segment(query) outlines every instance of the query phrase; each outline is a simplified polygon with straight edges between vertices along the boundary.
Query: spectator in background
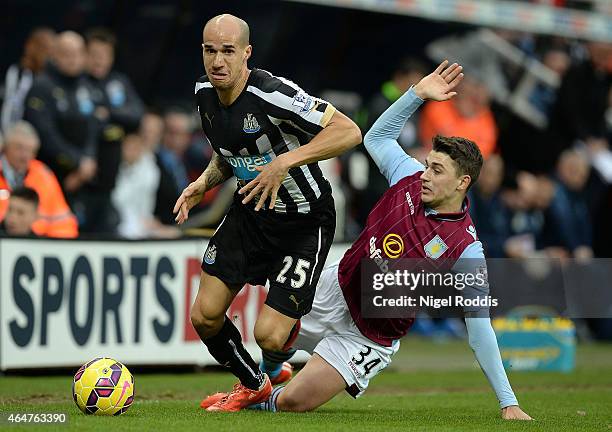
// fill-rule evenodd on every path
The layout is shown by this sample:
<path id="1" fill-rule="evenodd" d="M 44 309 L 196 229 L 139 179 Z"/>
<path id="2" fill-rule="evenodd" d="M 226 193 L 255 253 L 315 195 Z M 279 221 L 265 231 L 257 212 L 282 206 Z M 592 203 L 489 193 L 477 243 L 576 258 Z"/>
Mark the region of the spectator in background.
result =
<path id="1" fill-rule="evenodd" d="M 177 198 L 183 189 L 183 184 L 186 188 L 189 183 L 188 170 L 184 159 L 191 142 L 192 123 L 189 114 L 178 109 L 171 109 L 164 114 L 164 130 L 162 134 L 161 144 L 157 151 L 157 164 L 160 170 L 161 178 L 157 196 L 157 202 L 155 208 L 155 216 L 165 225 L 170 225 L 174 223 L 174 216 L 172 209 Z"/>
<path id="2" fill-rule="evenodd" d="M 612 152 L 610 146 L 612 135 L 612 43 L 589 42 L 587 46 L 590 59 L 571 68 L 562 87 L 563 95 L 559 95 L 560 102 L 557 106 L 557 121 L 555 125 L 560 125 L 560 130 L 551 127 L 552 139 L 557 140 L 564 138 L 564 141 L 552 141 L 561 145 L 553 148 L 558 152 L 574 144 L 589 155 L 590 163 L 594 168 L 581 197 L 587 196 L 590 213 L 593 219 L 592 234 L 594 252 L 597 256 L 606 257 L 612 256 L 612 230 L 610 222 L 612 214 Z M 570 137 L 560 135 L 572 133 Z"/>
<path id="3" fill-rule="evenodd" d="M 544 229 L 542 233 L 542 247 L 561 249 L 563 257 L 573 257 L 586 260 L 593 257 L 592 244 L 591 219 L 584 190 L 590 173 L 590 167 L 587 159 L 582 154 L 572 150 L 566 150 L 560 156 L 557 169 L 557 179 L 553 182 L 554 194 L 550 205 L 545 212 Z"/>
<path id="4" fill-rule="evenodd" d="M 353 205 L 355 212 L 355 221 L 359 226 L 358 232 L 362 230 L 370 210 L 388 188 L 388 183 L 371 158 L 366 155 L 363 147 L 359 146 L 351 154 L 348 165 L 350 182 L 353 189 Z M 383 83 L 380 92 L 374 95 L 367 105 L 367 120 L 363 133 L 367 132 L 381 114 L 413 85 L 417 83 L 429 72 L 429 68 L 421 61 L 413 58 L 404 58 L 394 71 L 390 80 Z M 408 152 L 413 152 L 418 146 L 418 139 L 417 126 L 420 113 L 417 111 L 406 121 L 397 142 Z"/>
<path id="5" fill-rule="evenodd" d="M 164 130 L 161 145 L 158 151 L 158 154 L 161 165 L 171 174 L 177 194 L 185 188 L 189 183 L 188 170 L 184 158 L 191 144 L 192 134 L 192 124 L 191 117 L 186 112 L 175 109 L 171 109 L 164 114 Z"/>
<path id="6" fill-rule="evenodd" d="M 23 55 L 18 63 L 9 66 L 5 76 L 3 100 L 0 117 L 0 126 L 2 131 L 6 132 L 10 126 L 23 118 L 26 97 L 34 81 L 35 76 L 42 72 L 51 54 L 55 40 L 55 33 L 51 28 L 41 27 L 33 30 L 29 35 L 24 45 Z"/>
<path id="7" fill-rule="evenodd" d="M 140 125 L 139 134 L 148 150 L 156 153 L 160 145 L 164 127 L 164 123 L 162 117 L 158 114 L 152 111 L 147 111 L 143 116 Z"/>
<path id="8" fill-rule="evenodd" d="M 500 190 L 504 174 L 504 162 L 498 154 L 492 154 L 484 163 L 479 177 L 470 194 L 470 213 L 478 229 L 478 235 L 483 244 L 487 256 L 493 258 L 501 258 L 505 256 L 504 245 L 510 234 L 509 229 L 510 214 L 501 197 Z"/>
<path id="9" fill-rule="evenodd" d="M 66 202 L 60 186 L 55 176 L 45 164 L 35 159 L 40 144 L 38 135 L 33 127 L 25 121 L 19 121 L 7 130 L 4 153 L 0 159 L 0 222 L 5 218 L 12 191 L 25 187 L 33 189 L 37 194 L 40 204 L 38 210 L 38 217 L 32 225 L 32 229 L 35 234 L 42 237 L 52 237 L 73 238 L 78 236 L 78 226 L 77 221 Z"/>
<path id="10" fill-rule="evenodd" d="M 509 209 L 510 213 L 508 228 L 509 236 L 504 245 L 505 256 L 512 258 L 527 258 L 534 255 L 538 249 L 536 243 L 543 229 L 544 217 L 542 208 L 548 206 L 546 189 L 540 196 L 538 189 L 539 185 L 538 178 L 533 174 L 522 171 L 516 175 L 515 180 L 516 184 L 504 189 L 501 194 L 504 205 Z"/>
<path id="11" fill-rule="evenodd" d="M 115 188 L 112 195 L 113 204 L 119 215 L 118 233 L 123 237 L 133 239 L 151 237 L 176 237 L 180 234 L 179 230 L 172 226 L 164 226 L 154 216 L 157 192 L 160 185 L 160 171 L 153 152 L 147 145 L 141 135 L 130 134 L 125 137 L 122 146 L 122 159 Z"/>
<path id="12" fill-rule="evenodd" d="M 429 69 L 426 64 L 419 60 L 414 58 L 405 58 L 399 64 L 393 73 L 390 81 L 386 81 L 382 86 L 380 92 L 373 97 L 368 104 L 367 109 L 367 120 L 366 131 L 370 129 L 374 122 L 379 118 L 381 114 L 413 85 L 419 82 L 423 77 L 429 73 Z M 418 146 L 418 136 L 417 132 L 418 116 L 418 111 L 406 123 L 403 128 L 398 139 L 399 144 L 406 150 Z"/>
<path id="13" fill-rule="evenodd" d="M 151 152 L 155 155 L 155 159 L 160 178 L 155 200 L 154 216 L 164 225 L 170 225 L 174 224 L 174 216 L 172 212 L 172 208 L 176 200 L 178 192 L 173 178 L 171 174 L 161 161 L 159 150 L 161 146 L 161 142 L 164 132 L 164 120 L 160 115 L 152 111 L 148 111 L 144 116 L 140 126 L 139 135 L 147 151 Z"/>
<path id="14" fill-rule="evenodd" d="M 559 259 L 574 257 L 587 260 L 592 257 L 591 240 L 591 222 L 585 196 L 583 189 L 589 174 L 589 167 L 585 158 L 574 152 L 568 152 L 559 166 L 558 182 L 545 175 L 536 175 L 520 171 L 517 176 L 518 191 L 504 191 L 504 200 L 513 211 L 510 223 L 511 237 L 506 241 L 505 250 L 508 256 L 518 258 L 526 258 L 537 255 L 542 255 Z"/>
<path id="15" fill-rule="evenodd" d="M 495 119 L 490 107 L 490 96 L 487 87 L 480 81 L 474 78 L 469 72 L 457 90 L 457 96 L 451 100 L 445 102 L 435 103 L 430 102 L 425 105 L 420 118 L 419 127 L 420 139 L 423 146 L 428 152 L 431 148 L 432 138 L 439 134 L 445 136 L 461 136 L 476 142 L 486 160 L 496 150 L 498 133 Z"/>
<path id="16" fill-rule="evenodd" d="M 25 118 L 36 128 L 41 140 L 39 158 L 50 167 L 57 176 L 65 191 L 73 197 L 82 186 L 93 178 L 97 170 L 97 164 L 95 160 L 97 141 L 97 129 L 93 115 L 94 107 L 88 88 L 82 77 L 86 59 L 84 39 L 76 33 L 68 31 L 58 35 L 52 63 L 35 81 L 27 97 L 25 113 Z"/>
<path id="17" fill-rule="evenodd" d="M 0 160 L 0 221 L 4 219 L 8 205 L 8 200 L 12 191 L 21 187 L 28 187 L 34 189 L 38 195 L 40 202 L 37 219 L 32 228 L 36 235 L 43 237 L 53 237 L 72 238 L 78 236 L 78 226 L 76 218 L 71 212 L 57 179 L 51 170 L 43 163 L 35 159 L 40 145 L 38 134 L 30 124 L 22 120 L 13 125 L 7 130 L 6 137 L 5 150 Z"/>
<path id="18" fill-rule="evenodd" d="M 35 235 L 32 229 L 34 222 L 38 217 L 37 211 L 39 203 L 39 199 L 37 193 L 33 189 L 25 187 L 21 187 L 14 190 L 9 200 L 6 216 L 0 224 L 0 235 L 13 236 L 30 236 Z"/>
<path id="19" fill-rule="evenodd" d="M 111 194 L 114 188 L 121 159 L 121 142 L 126 134 L 137 131 L 144 113 L 144 105 L 127 77 L 112 69 L 115 57 L 116 37 L 109 31 L 102 28 L 94 28 L 86 33 L 87 47 L 86 79 L 95 109 L 94 114 L 98 124 L 98 151 L 96 157 L 98 168 L 96 176 L 87 188 L 86 204 L 87 214 L 86 218 L 88 231 L 97 232 L 113 232 L 111 216 Z"/>
<path id="20" fill-rule="evenodd" d="M 112 70 L 114 64 L 116 40 L 114 34 L 104 28 L 96 28 L 87 32 L 87 80 L 91 87 L 93 101 L 95 105 L 95 115 L 105 126 L 109 124 L 118 126 L 125 130 L 132 132 L 138 129 L 144 113 L 144 106 L 128 77 L 119 72 Z"/>

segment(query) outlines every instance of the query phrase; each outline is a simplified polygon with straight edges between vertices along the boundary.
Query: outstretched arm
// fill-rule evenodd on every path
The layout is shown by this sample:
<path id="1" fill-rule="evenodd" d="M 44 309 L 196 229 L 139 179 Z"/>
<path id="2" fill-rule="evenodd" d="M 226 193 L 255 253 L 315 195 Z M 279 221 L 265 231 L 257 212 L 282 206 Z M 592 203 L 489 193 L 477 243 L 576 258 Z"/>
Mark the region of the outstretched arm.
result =
<path id="1" fill-rule="evenodd" d="M 495 334 L 489 318 L 471 317 L 466 317 L 465 320 L 469 338 L 469 343 L 484 374 L 497 395 L 502 411 L 502 418 L 509 420 L 531 420 L 532 418 L 519 407 L 518 402 L 511 387 L 504 369 Z"/>
<path id="2" fill-rule="evenodd" d="M 490 321 L 489 317 L 471 317 L 467 316 L 465 320 L 469 338 L 469 343 L 477 359 L 480 366 L 496 394 L 502 409 L 508 406 L 518 405 L 518 402 L 512 389 L 504 369 L 495 334 Z"/>
<path id="3" fill-rule="evenodd" d="M 209 164 L 202 174 L 196 181 L 204 187 L 204 192 L 210 190 L 233 176 L 233 172 L 231 167 L 220 155 L 213 151 L 213 155 Z"/>
<path id="4" fill-rule="evenodd" d="M 423 165 L 413 158 L 407 155 L 398 143 L 397 140 L 406 121 L 421 105 L 427 99 L 438 101 L 448 100 L 457 94 L 453 90 L 463 78 L 462 67 L 455 63 L 449 66 L 446 60 L 433 72 L 424 78 L 396 101 L 379 117 L 365 136 L 364 143 L 367 150 L 391 186 L 404 177 L 415 173 L 423 169 Z"/>
<path id="5" fill-rule="evenodd" d="M 192 183 L 185 188 L 176 202 L 173 211 L 177 215 L 175 219 L 178 224 L 184 223 L 188 218 L 189 210 L 199 203 L 203 198 L 205 193 L 234 175 L 231 166 L 219 155 L 213 151 L 213 156 L 207 167 L 197 180 Z"/>
<path id="6" fill-rule="evenodd" d="M 495 333 L 491 323 L 487 309 L 465 308 L 465 321 L 468 333 L 469 343 L 482 370 L 494 391 L 502 409 L 502 417 L 506 419 L 520 419 L 527 420 L 532 419 L 519 408 L 517 399 L 512 389 L 504 368 Z M 481 241 L 475 241 L 466 248 L 453 268 L 454 272 L 477 275 L 487 268 Z M 466 286 L 462 291 L 462 295 L 467 298 L 481 298 L 489 294 L 488 279 L 482 283 Z M 483 280 L 476 277 L 475 280 Z"/>

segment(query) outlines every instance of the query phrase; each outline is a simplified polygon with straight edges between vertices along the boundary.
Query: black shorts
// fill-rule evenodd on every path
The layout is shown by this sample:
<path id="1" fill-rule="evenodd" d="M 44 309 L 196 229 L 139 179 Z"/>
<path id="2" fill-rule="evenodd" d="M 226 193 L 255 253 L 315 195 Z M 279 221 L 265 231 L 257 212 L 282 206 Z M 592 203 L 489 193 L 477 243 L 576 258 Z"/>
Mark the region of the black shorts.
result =
<path id="1" fill-rule="evenodd" d="M 269 289 L 266 304 L 287 316 L 297 319 L 308 313 L 311 309 L 317 283 L 332 243 L 335 229 L 335 211 L 333 199 L 331 195 L 317 206 L 317 210 L 309 214 L 285 214 L 263 209 L 258 212 L 254 212 L 254 206 L 243 205 L 240 201 L 243 197 L 237 195 L 223 220 L 210 240 L 202 262 L 202 269 L 209 274 L 217 277 L 227 284 L 241 287 L 246 283 L 263 286 L 269 280 Z"/>

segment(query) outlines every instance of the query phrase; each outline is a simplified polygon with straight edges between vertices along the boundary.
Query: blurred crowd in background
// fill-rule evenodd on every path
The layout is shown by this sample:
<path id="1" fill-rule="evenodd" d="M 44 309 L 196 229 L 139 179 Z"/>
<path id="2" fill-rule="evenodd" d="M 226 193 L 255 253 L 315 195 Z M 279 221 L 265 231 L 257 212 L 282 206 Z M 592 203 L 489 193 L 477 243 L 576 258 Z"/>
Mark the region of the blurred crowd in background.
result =
<path id="1" fill-rule="evenodd" d="M 360 93 L 361 88 L 304 89 L 324 98 L 355 119 L 365 133 L 377 117 L 404 92 L 445 58 L 464 64 L 466 77 L 453 101 L 425 104 L 407 123 L 398 141 L 407 152 L 422 161 L 430 148 L 434 134 L 464 136 L 478 143 L 486 160 L 479 179 L 470 196 L 470 210 L 489 258 L 545 256 L 583 259 L 612 256 L 612 151 L 612 44 L 489 29 L 469 28 L 431 41 L 417 53 L 406 58 L 401 52 L 386 60 L 396 67 L 374 94 Z M 180 192 L 205 169 L 212 151 L 200 127 L 194 101 L 187 99 L 175 103 L 147 105 L 129 76 L 114 69 L 115 50 L 123 44 L 109 28 L 89 28 L 80 33 L 38 26 L 29 32 L 20 54 L 1 75 L 0 218 L 3 235 L 52 237 L 111 236 L 126 238 L 173 238 L 185 234 L 174 224 L 173 205 Z M 362 147 L 322 165 L 334 189 L 338 218 L 337 241 L 351 241 L 358 235 L 371 208 L 388 186 Z M 216 227 L 229 204 L 236 184 L 230 181 L 209 193 L 190 219 L 189 228 Z M 250 66 L 268 69 L 268 65 L 251 62 Z M 193 82 L 184 82 L 184 87 L 193 87 Z M 302 56 L 294 61 L 308 63 Z M 192 56 L 201 55 L 194 47 Z"/>

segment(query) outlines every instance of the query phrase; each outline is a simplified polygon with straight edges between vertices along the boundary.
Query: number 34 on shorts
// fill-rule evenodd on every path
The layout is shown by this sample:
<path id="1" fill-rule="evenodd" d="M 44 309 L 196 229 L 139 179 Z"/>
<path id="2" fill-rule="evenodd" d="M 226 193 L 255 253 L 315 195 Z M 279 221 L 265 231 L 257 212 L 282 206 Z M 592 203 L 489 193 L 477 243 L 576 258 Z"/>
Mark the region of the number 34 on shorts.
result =
<path id="1" fill-rule="evenodd" d="M 381 370 L 387 366 L 387 363 L 380 358 L 379 353 L 370 346 L 364 345 L 361 350 L 355 353 L 351 358 L 348 363 L 349 366 L 356 375 L 360 377 L 370 378 L 376 375 Z"/>

